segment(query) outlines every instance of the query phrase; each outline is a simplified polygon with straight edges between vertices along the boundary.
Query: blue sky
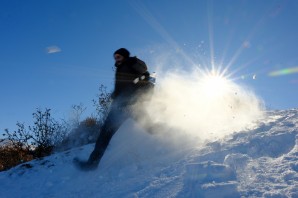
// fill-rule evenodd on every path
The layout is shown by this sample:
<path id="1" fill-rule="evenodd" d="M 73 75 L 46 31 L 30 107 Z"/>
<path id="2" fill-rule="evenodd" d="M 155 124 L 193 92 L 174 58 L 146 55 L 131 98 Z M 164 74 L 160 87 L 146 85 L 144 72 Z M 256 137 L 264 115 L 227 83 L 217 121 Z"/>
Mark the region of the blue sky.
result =
<path id="1" fill-rule="evenodd" d="M 112 89 L 114 72 L 112 68 L 114 63 L 112 55 L 115 50 L 124 46 L 134 54 L 147 62 L 152 72 L 159 66 L 153 60 L 164 53 L 182 60 L 186 59 L 183 68 L 187 71 L 191 66 L 188 60 L 206 67 L 211 67 L 210 60 L 214 56 L 214 63 L 225 67 L 229 66 L 229 72 L 234 74 L 230 77 L 237 82 L 253 89 L 265 102 L 268 109 L 286 109 L 298 107 L 298 72 L 283 72 L 287 75 L 270 75 L 270 72 L 292 68 L 297 70 L 298 64 L 298 11 L 298 1 L 294 0 L 216 0 L 212 1 L 202 0 L 168 0 L 154 1 L 104 0 L 100 1 L 90 0 L 78 0 L 70 1 L 62 0 L 42 1 L 0 0 L 0 22 L 1 26 L 0 49 L 1 82 L 0 91 L 1 95 L 0 110 L 0 131 L 6 128 L 14 129 L 16 121 L 20 121 L 29 124 L 32 120 L 32 114 L 36 108 L 51 108 L 55 118 L 68 118 L 70 113 L 71 105 L 82 103 L 88 108 L 88 112 L 92 112 L 92 101 L 98 92 L 99 85 L 103 84 Z M 51 48 L 56 53 L 49 53 Z M 174 67 L 171 63 L 168 68 Z"/>

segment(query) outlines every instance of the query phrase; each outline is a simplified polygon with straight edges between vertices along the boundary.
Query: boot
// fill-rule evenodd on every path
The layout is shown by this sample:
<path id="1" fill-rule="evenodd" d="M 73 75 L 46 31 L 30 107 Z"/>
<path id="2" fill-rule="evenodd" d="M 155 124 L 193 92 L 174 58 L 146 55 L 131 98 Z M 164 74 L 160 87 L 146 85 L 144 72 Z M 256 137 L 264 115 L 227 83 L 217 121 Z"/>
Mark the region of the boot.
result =
<path id="1" fill-rule="evenodd" d="M 99 163 L 100 162 L 96 160 L 94 161 L 84 161 L 78 158 L 74 158 L 73 161 L 74 165 L 79 169 L 83 171 L 91 171 L 97 169 Z"/>

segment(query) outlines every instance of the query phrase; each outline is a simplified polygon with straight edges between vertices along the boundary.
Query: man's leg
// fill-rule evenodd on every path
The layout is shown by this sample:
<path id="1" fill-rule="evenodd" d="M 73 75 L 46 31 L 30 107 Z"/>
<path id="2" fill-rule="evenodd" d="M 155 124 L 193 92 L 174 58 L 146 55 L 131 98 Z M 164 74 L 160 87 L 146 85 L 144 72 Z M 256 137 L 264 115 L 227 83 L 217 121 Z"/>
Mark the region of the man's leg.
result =
<path id="1" fill-rule="evenodd" d="M 97 139 L 94 150 L 91 153 L 87 162 L 81 162 L 77 163 L 80 168 L 84 170 L 91 170 L 96 169 L 98 165 L 109 143 L 113 136 L 120 127 L 124 121 L 128 118 L 128 115 L 122 110 L 115 107 L 113 107 L 109 113 L 102 127 L 101 128 L 99 137 Z"/>
<path id="2" fill-rule="evenodd" d="M 144 105 L 141 105 L 137 107 L 139 107 L 139 109 L 135 109 L 135 110 L 132 114 L 132 119 L 134 120 L 142 126 L 144 130 L 150 134 L 153 134 L 157 132 L 154 130 L 158 129 L 155 127 L 157 126 L 155 122 L 152 119 L 150 115 L 147 111 L 146 108 L 140 108 Z"/>
<path id="3" fill-rule="evenodd" d="M 99 163 L 99 162 L 103 155 L 109 143 L 113 136 L 127 118 L 125 115 L 113 115 L 117 113 L 120 114 L 124 114 L 121 112 L 117 111 L 110 113 L 107 118 L 101 129 L 99 137 L 98 137 L 96 142 L 95 147 L 88 160 L 88 162 L 93 163 L 91 162 Z"/>

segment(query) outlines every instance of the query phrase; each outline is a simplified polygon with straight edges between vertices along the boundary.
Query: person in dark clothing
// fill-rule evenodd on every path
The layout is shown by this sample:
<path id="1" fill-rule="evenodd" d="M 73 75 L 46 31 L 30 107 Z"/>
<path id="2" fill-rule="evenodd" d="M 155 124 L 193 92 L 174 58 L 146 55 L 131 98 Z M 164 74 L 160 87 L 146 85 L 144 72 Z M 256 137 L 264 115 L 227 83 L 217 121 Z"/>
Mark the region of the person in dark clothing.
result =
<path id="1" fill-rule="evenodd" d="M 150 75 L 148 71 L 145 62 L 135 57 L 130 57 L 130 53 L 126 48 L 121 48 L 114 52 L 114 56 L 116 69 L 115 76 L 115 85 L 114 90 L 111 95 L 112 101 L 110 109 L 105 121 L 101 128 L 99 136 L 96 142 L 95 147 L 89 157 L 88 161 L 82 161 L 77 158 L 74 159 L 74 164 L 81 169 L 87 171 L 96 169 L 109 144 L 109 143 L 113 136 L 123 123 L 129 118 L 133 118 L 133 113 L 132 106 L 137 102 L 141 95 L 151 90 L 152 86 L 149 82 Z"/>

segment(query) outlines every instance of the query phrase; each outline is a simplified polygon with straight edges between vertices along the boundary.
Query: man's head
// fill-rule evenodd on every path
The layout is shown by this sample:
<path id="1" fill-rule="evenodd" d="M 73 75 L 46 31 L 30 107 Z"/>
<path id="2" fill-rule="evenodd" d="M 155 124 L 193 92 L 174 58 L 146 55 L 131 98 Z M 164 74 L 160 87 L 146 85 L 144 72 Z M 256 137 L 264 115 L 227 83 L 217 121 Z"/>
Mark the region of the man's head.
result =
<path id="1" fill-rule="evenodd" d="M 117 50 L 114 53 L 114 57 L 116 64 L 116 65 L 120 65 L 122 63 L 128 58 L 130 57 L 130 53 L 127 49 L 123 48 L 121 48 Z"/>

